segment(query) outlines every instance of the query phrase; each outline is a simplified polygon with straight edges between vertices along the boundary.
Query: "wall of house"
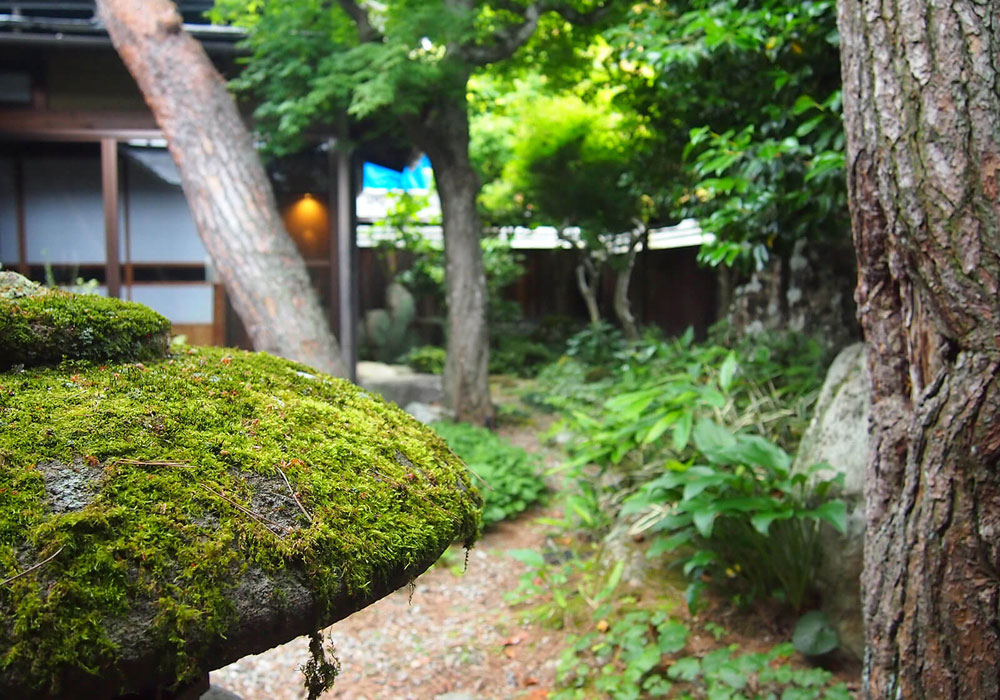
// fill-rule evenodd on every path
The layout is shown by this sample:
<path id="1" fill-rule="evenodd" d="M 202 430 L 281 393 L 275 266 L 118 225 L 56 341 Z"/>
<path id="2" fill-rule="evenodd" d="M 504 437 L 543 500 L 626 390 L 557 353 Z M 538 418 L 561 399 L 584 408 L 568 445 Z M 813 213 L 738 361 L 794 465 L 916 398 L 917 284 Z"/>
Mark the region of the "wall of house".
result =
<path id="1" fill-rule="evenodd" d="M 26 261 L 33 277 L 42 281 L 50 270 L 59 282 L 70 282 L 78 276 L 102 281 L 106 254 L 99 150 L 95 146 L 62 147 L 62 155 L 53 145 L 40 145 L 35 151 L 22 147 L 12 154 L 0 154 L 0 262 L 6 268 L 18 269 L 22 259 L 17 235 L 15 167 L 18 161 L 21 169 L 26 240 Z M 133 160 L 123 157 L 120 162 L 121 187 L 119 204 L 120 262 L 123 266 L 122 297 L 143 303 L 165 315 L 194 339 L 208 342 L 214 315 L 214 285 L 206 276 L 207 253 L 200 239 L 180 186 L 166 182 Z"/>

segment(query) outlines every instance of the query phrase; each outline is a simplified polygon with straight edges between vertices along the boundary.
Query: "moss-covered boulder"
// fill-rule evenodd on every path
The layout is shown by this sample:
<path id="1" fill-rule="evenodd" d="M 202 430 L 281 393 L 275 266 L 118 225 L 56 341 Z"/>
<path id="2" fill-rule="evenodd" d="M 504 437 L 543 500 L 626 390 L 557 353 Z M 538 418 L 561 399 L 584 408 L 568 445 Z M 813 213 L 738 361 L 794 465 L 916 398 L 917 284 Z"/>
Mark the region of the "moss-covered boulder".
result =
<path id="1" fill-rule="evenodd" d="M 95 362 L 126 361 L 145 361 L 165 355 L 171 325 L 167 319 L 143 305 L 95 295 L 81 295 L 42 287 L 11 271 L 0 271 L 0 371 L 17 366 L 34 366 L 58 363 L 65 358 L 83 359 Z"/>
<path id="2" fill-rule="evenodd" d="M 461 463 L 438 437 L 396 407 L 345 382 L 278 358 L 232 350 L 180 348 L 158 360 L 138 362 L 67 360 L 54 367 L 17 368 L 0 374 L 0 698 L 103 698 L 183 684 L 208 670 L 332 623 L 413 579 L 457 539 L 469 545 L 478 537 L 480 499 Z M 45 295 L 57 304 L 90 298 Z"/>

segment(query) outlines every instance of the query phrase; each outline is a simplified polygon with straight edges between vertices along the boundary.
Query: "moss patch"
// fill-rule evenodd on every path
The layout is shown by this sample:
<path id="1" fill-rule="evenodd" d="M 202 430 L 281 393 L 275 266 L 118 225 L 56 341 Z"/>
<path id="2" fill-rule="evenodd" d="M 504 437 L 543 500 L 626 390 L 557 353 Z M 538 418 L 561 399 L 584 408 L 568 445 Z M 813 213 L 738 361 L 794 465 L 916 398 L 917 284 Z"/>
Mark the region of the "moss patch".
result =
<path id="1" fill-rule="evenodd" d="M 29 684 L 52 695 L 81 674 L 116 674 L 130 632 L 117 627 L 116 619 L 146 620 L 159 652 L 160 674 L 183 680 L 202 672 L 199 659 L 237 625 L 236 589 L 259 573 L 270 583 L 286 579 L 320 601 L 367 600 L 401 571 L 427 566 L 456 538 L 470 546 L 480 533 L 480 498 L 461 463 L 438 437 L 397 408 L 341 380 L 314 374 L 307 367 L 269 356 L 222 349 L 187 348 L 149 364 L 68 362 L 58 366 L 0 373 L 0 580 L 18 577 L 0 584 L 0 688 Z M 278 599 L 288 592 L 272 584 L 267 595 Z M 26 569 L 51 557 L 45 564 L 25 574 Z"/>
<path id="2" fill-rule="evenodd" d="M 57 363 L 65 359 L 81 359 L 96 362 L 123 361 L 144 361 L 164 356 L 171 325 L 167 319 L 143 305 L 94 295 L 81 295 L 39 287 L 15 273 L 4 272 L 0 280 L 0 371 L 19 365 L 32 366 Z"/>

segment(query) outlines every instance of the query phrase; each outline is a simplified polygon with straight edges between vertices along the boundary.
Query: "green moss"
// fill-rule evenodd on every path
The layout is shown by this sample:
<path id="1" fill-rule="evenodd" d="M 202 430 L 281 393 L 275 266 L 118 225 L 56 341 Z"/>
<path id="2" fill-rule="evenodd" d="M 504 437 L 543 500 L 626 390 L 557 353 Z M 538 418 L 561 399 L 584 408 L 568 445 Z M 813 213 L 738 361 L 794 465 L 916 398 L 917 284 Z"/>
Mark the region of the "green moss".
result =
<path id="1" fill-rule="evenodd" d="M 65 359 L 79 359 L 97 362 L 122 361 L 144 361 L 164 356 L 171 324 L 168 320 L 143 305 L 94 295 L 81 295 L 35 287 L 15 273 L 6 272 L 0 282 L 0 371 L 19 365 L 32 366 L 57 363 Z"/>
<path id="2" fill-rule="evenodd" d="M 198 656 L 232 629 L 236 616 L 232 593 L 242 574 L 258 570 L 274 577 L 292 571 L 319 601 L 365 596 L 402 568 L 426 566 L 456 538 L 470 545 L 479 535 L 481 501 L 464 468 L 442 440 L 397 408 L 341 380 L 314 374 L 304 366 L 262 354 L 208 348 L 185 349 L 149 364 L 66 362 L 59 366 L 0 373 L 0 581 L 58 553 L 39 569 L 0 585 L 0 678 L 28 679 L 53 693 L 79 670 L 104 674 L 118 662 L 123 643 L 114 621 L 128 615 L 146 617 L 158 636 L 163 666 L 171 676 L 182 680 L 199 672 Z M 285 474 L 303 509 L 291 496 L 279 470 Z"/>

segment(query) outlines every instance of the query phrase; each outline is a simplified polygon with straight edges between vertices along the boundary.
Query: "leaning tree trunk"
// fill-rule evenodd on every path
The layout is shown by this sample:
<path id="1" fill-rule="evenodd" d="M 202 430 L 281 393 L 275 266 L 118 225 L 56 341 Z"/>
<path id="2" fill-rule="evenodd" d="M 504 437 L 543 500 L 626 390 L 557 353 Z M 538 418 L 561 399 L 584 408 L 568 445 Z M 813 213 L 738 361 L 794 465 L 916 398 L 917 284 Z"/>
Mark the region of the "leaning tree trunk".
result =
<path id="1" fill-rule="evenodd" d="M 868 350 L 873 404 L 867 490 L 866 561 L 862 580 L 867 647 L 865 676 L 867 697 L 945 700 L 1000 697 L 1000 359 L 1000 97 L 996 88 L 1000 66 L 1000 11 L 996 3 L 966 0 L 932 3 L 921 0 L 840 0 L 839 22 L 841 38 L 849 192 L 859 267 L 857 299 Z"/>
<path id="2" fill-rule="evenodd" d="M 480 425 L 493 425 L 494 413 L 489 391 L 489 340 L 487 320 L 487 294 L 481 244 L 481 227 L 477 209 L 479 179 L 468 158 L 469 126 L 463 90 L 455 100 L 442 100 L 420 126 L 412 127 L 418 142 L 430 157 L 441 202 L 446 263 L 447 351 L 443 380 L 446 403 L 453 409 L 458 420 Z"/>
<path id="3" fill-rule="evenodd" d="M 181 17 L 170 0 L 98 0 L 97 6 L 116 50 L 134 77 L 166 139 L 181 176 L 182 185 L 199 232 L 237 314 L 244 323 L 255 348 L 297 360 L 327 372 L 344 374 L 339 352 L 297 249 L 283 228 L 270 185 L 226 86 L 199 43 L 183 30 Z"/>

